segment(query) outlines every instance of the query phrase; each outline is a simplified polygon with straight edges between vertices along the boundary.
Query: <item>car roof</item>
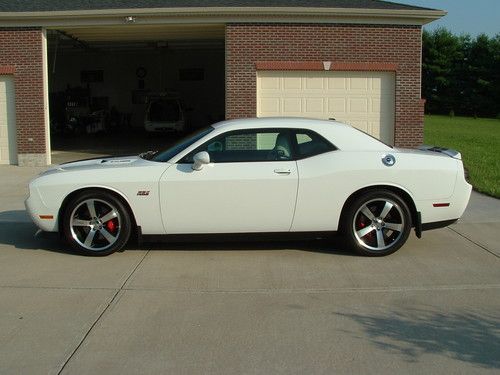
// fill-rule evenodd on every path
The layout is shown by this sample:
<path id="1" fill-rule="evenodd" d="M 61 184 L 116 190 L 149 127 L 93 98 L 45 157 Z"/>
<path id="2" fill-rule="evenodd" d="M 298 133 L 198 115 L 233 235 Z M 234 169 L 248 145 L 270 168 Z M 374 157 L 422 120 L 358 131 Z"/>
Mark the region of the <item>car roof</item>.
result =
<path id="1" fill-rule="evenodd" d="M 330 127 L 334 126 L 347 127 L 351 127 L 349 125 L 332 120 L 324 120 L 309 118 L 287 117 L 262 117 L 260 118 L 247 118 L 228 120 L 217 123 L 211 126 L 217 129 L 228 128 L 232 128 L 236 129 L 248 127 L 251 128 L 313 128 L 320 126 L 326 126 Z"/>

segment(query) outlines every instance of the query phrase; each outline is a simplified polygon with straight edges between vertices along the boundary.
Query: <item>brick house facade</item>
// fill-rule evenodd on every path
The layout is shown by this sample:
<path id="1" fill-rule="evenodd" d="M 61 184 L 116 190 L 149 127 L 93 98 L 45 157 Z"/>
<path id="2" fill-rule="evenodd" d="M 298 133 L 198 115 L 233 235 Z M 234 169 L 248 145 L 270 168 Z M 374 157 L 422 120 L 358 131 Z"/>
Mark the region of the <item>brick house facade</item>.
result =
<path id="1" fill-rule="evenodd" d="M 317 61 L 316 67 L 322 70 L 321 61 L 331 61 L 343 63 L 339 70 L 356 69 L 357 63 L 363 62 L 369 65 L 358 65 L 360 70 L 366 70 L 373 66 L 377 69 L 385 69 L 389 65 L 396 73 L 396 98 L 395 145 L 402 147 L 415 147 L 423 142 L 423 102 L 420 97 L 421 81 L 421 28 L 416 26 L 354 25 L 327 25 L 303 24 L 299 25 L 281 24 L 227 24 L 226 29 L 226 118 L 253 117 L 256 112 L 256 82 L 255 78 L 258 62 L 279 60 L 281 62 Z M 285 69 L 315 69 L 313 62 L 313 66 L 302 65 L 297 68 L 281 66 Z M 379 65 L 372 63 L 384 63 Z"/>
<path id="2" fill-rule="evenodd" d="M 19 165 L 31 165 L 35 159 L 35 164 L 39 164 L 45 159 L 46 143 L 44 91 L 43 72 L 43 58 L 42 43 L 43 33 L 40 27 L 29 27 L 27 28 L 0 28 L 0 69 L 0 75 L 5 74 L 14 76 L 16 112 L 16 128 L 18 161 Z"/>
<path id="3" fill-rule="evenodd" d="M 225 29 L 225 56 L 226 118 L 255 117 L 257 113 L 256 94 L 256 73 L 260 70 L 324 70 L 323 62 L 329 62 L 328 70 L 349 71 L 391 71 L 395 73 L 394 140 L 395 146 L 416 147 L 423 142 L 423 101 L 420 96 L 421 74 L 421 25 L 443 16 L 444 12 L 367 0 L 357 2 L 352 10 L 336 7 L 338 0 L 329 2 L 305 2 L 302 8 L 290 8 L 285 1 L 273 1 L 258 9 L 253 7 L 257 2 L 221 12 L 217 8 L 227 5 L 224 1 L 214 1 L 214 6 L 201 13 L 199 8 L 166 10 L 164 23 L 168 23 L 181 14 L 185 16 L 195 9 L 200 24 L 215 16 Z M 49 6 L 45 7 L 29 0 L 23 6 L 33 8 L 21 10 L 17 18 L 13 9 L 0 9 L 0 75 L 14 76 L 18 165 L 41 165 L 50 163 L 50 150 L 47 101 L 48 97 L 45 30 L 61 24 L 89 25 L 93 23 L 123 26 L 123 17 L 132 14 L 148 14 L 148 8 L 128 10 L 127 2 L 123 0 L 123 9 L 106 11 L 106 1 L 101 3 L 99 18 L 90 17 L 78 19 L 78 15 L 87 16 L 84 2 L 74 9 L 62 9 L 67 13 L 59 14 Z M 34 11 L 29 20 L 22 20 L 24 11 Z M 156 8 L 148 16 L 160 17 L 161 13 Z M 266 8 L 274 5 L 272 13 L 266 14 Z M 276 14 L 276 7 L 283 7 L 283 12 Z M 71 19 L 64 14 L 75 11 Z M 159 19 L 154 19 L 155 24 L 161 23 Z"/>

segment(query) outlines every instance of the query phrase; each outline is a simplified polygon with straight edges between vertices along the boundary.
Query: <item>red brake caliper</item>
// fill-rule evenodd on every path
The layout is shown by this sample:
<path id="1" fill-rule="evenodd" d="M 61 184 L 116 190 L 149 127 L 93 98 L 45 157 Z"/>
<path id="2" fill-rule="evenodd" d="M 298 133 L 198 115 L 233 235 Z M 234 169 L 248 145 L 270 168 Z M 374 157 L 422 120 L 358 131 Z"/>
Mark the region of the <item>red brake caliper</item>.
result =
<path id="1" fill-rule="evenodd" d="M 113 218 L 112 220 L 109 220 L 106 224 L 106 228 L 107 226 L 108 231 L 112 233 L 115 232 L 116 228 L 116 225 Z"/>

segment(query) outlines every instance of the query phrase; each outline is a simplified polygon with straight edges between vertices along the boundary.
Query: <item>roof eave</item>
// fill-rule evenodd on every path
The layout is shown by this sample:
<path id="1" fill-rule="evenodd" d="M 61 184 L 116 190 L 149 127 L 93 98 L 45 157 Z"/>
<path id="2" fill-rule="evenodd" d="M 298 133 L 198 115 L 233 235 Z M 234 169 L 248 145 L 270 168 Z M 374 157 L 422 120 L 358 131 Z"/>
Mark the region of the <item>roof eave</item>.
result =
<path id="1" fill-rule="evenodd" d="M 288 22 L 331 23 L 366 23 L 423 25 L 446 15 L 446 11 L 436 10 L 397 10 L 375 9 L 331 8 L 264 7 L 207 7 L 205 8 L 152 8 L 89 10 L 41 12 L 0 12 L 0 26 L 41 26 L 48 27 L 62 25 L 71 25 L 78 26 L 91 25 L 93 21 L 101 25 L 106 24 L 114 25 L 122 24 L 125 16 L 134 16 L 142 24 L 156 24 L 164 22 L 195 23 L 199 21 L 205 23 L 240 22 L 283 22 L 284 18 Z"/>

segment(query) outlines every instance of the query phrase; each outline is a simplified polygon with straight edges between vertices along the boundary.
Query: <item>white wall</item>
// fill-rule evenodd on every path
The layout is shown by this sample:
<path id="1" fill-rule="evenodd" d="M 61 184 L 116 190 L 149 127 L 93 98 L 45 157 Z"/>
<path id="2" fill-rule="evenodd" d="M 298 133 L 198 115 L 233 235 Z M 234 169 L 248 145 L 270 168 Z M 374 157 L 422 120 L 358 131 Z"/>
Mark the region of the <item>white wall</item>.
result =
<path id="1" fill-rule="evenodd" d="M 15 101 L 14 80 L 13 76 L 5 75 L 0 75 L 0 164 L 17 164 L 17 149 Z"/>

